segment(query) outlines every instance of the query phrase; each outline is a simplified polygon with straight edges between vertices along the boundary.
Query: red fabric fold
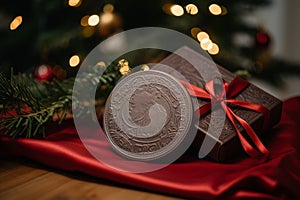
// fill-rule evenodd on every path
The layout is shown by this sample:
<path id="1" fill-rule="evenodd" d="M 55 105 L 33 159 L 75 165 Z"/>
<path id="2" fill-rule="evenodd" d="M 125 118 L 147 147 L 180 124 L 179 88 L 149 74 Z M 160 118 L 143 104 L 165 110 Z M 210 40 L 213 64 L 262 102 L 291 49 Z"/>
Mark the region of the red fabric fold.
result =
<path id="1" fill-rule="evenodd" d="M 213 199 L 217 198 L 228 199 L 251 199 L 255 198 L 268 199 L 300 199 L 300 194 L 299 190 L 300 182 L 300 120 L 299 116 L 300 108 L 300 97 L 284 100 L 283 107 L 282 118 L 279 124 L 267 133 L 270 137 L 267 143 L 267 147 L 270 152 L 270 156 L 268 160 L 262 163 L 255 159 L 250 157 L 243 157 L 231 163 L 222 164 L 213 162 L 206 160 L 199 160 L 193 154 L 186 154 L 184 161 L 174 163 L 160 170 L 149 173 L 139 174 L 127 173 L 113 169 L 99 162 L 90 155 L 82 144 L 77 135 L 76 130 L 71 122 L 67 123 L 55 130 L 43 140 L 33 139 L 11 139 L 7 137 L 0 136 L 0 154 L 3 156 L 23 156 L 53 167 L 71 171 L 79 171 L 94 176 L 154 191 L 180 196 L 185 198 L 204 199 Z M 94 145 L 100 146 L 103 154 L 112 152 L 109 149 L 109 144 L 102 142 Z"/>

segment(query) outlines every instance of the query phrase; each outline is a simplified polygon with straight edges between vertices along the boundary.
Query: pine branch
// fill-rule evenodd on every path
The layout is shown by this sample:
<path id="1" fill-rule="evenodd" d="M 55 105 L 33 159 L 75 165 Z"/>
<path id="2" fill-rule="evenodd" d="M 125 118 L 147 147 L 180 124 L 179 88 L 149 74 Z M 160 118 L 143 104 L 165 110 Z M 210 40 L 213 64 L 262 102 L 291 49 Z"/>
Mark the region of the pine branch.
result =
<path id="1" fill-rule="evenodd" d="M 0 104 L 4 106 L 3 107 L 4 112 L 8 109 L 16 109 L 16 113 L 21 113 L 21 109 L 24 104 L 28 105 L 32 110 L 38 110 L 40 109 L 40 105 L 38 101 L 34 96 L 31 90 L 29 89 L 33 82 L 28 77 L 21 75 L 17 77 L 18 76 L 11 76 L 10 80 L 6 78 L 3 74 L 0 73 Z"/>
<path id="2" fill-rule="evenodd" d="M 0 121 L 0 130 L 4 130 L 3 134 L 8 135 L 14 138 L 20 136 L 24 136 L 28 138 L 35 136 L 40 133 L 45 137 L 45 132 L 44 125 L 51 120 L 54 121 L 56 120 L 54 118 L 55 114 L 59 114 L 60 118 L 58 123 L 60 124 L 65 118 L 71 106 L 71 96 L 65 96 L 60 98 L 58 102 L 53 102 L 51 106 L 47 107 L 35 112 L 31 112 L 26 114 L 16 115 L 17 116 L 12 115 L 9 117 L 3 117 Z"/>
<path id="3" fill-rule="evenodd" d="M 67 116 L 71 115 L 72 105 L 72 94 L 75 78 L 71 77 L 61 81 L 55 80 L 48 82 L 39 82 L 27 74 L 11 75 L 10 79 L 7 78 L 0 72 L 0 110 L 2 114 L 0 116 L 0 129 L 1 133 L 13 137 L 25 137 L 29 138 L 41 134 L 45 137 L 45 124 L 51 121 L 56 121 L 59 125 Z M 104 72 L 106 68 L 96 66 L 92 66 L 89 72 L 84 73 L 78 81 L 80 81 L 84 87 L 93 86 L 98 87 L 98 96 L 103 96 L 103 91 L 112 87 L 118 77 L 115 69 L 110 70 L 102 75 L 99 75 L 99 71 Z M 91 104 L 88 108 L 81 108 L 82 105 L 78 106 L 83 112 L 88 113 L 91 106 L 95 106 L 95 104 Z M 73 105 L 79 105 L 79 103 L 75 100 Z M 95 101 L 99 103 L 104 101 Z"/>

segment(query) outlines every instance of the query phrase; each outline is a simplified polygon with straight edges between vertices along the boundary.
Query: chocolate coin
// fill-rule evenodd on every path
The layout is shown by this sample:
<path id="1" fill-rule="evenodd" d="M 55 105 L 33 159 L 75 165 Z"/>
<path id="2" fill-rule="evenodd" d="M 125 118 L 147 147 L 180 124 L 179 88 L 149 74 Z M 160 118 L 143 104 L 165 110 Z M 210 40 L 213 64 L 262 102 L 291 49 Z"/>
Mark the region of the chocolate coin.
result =
<path id="1" fill-rule="evenodd" d="M 174 77 L 164 72 L 153 70 L 134 72 L 120 80 L 111 93 L 106 103 L 104 115 L 104 128 L 106 135 L 114 150 L 127 158 L 142 161 L 149 161 L 162 159 L 177 152 L 176 150 L 184 145 L 187 137 L 189 137 L 189 131 L 193 123 L 193 105 L 189 94 L 182 84 Z"/>

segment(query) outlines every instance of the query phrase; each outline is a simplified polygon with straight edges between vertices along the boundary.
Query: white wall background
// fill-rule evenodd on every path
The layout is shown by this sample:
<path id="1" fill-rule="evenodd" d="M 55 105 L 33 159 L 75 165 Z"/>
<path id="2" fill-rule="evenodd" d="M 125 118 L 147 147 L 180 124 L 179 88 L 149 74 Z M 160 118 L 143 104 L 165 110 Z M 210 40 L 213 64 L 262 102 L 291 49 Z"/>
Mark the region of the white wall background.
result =
<path id="1" fill-rule="evenodd" d="M 283 51 L 281 52 L 283 56 L 291 60 L 300 62 L 300 1 L 298 0 L 286 0 L 285 3 L 285 13 L 286 19 L 284 20 L 283 29 L 284 30 L 283 35 L 283 41 L 284 41 L 282 45 L 283 49 Z"/>
<path id="2" fill-rule="evenodd" d="M 257 10 L 257 18 L 258 23 L 263 25 L 270 33 L 273 39 L 273 46 L 272 50 L 274 55 L 279 56 L 292 61 L 296 61 L 300 63 L 300 0 L 272 0 L 271 6 Z"/>
<path id="3" fill-rule="evenodd" d="M 290 61 L 296 62 L 300 64 L 300 0 L 272 0 L 272 5 L 265 8 L 259 9 L 257 12 L 256 18 L 257 23 L 262 24 L 270 34 L 273 40 L 272 45 L 272 53 L 276 56 L 283 58 Z M 262 80 L 253 79 L 249 81 L 251 82 L 267 91 L 282 100 L 295 96 L 300 96 L 300 80 L 299 76 L 290 75 L 283 77 L 285 85 L 281 88 L 276 88 L 273 86 L 266 83 Z"/>

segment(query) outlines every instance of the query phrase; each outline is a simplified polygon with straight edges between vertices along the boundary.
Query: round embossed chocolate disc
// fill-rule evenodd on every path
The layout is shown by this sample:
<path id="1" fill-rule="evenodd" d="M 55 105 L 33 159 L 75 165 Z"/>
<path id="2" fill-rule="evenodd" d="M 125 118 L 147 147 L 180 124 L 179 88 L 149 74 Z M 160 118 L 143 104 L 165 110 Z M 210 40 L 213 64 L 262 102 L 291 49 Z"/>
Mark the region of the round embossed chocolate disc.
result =
<path id="1" fill-rule="evenodd" d="M 104 115 L 104 128 L 109 141 L 117 152 L 126 157 L 131 159 L 143 161 L 156 160 L 167 156 L 175 152 L 182 144 L 185 139 L 188 135 L 193 119 L 193 108 L 190 96 L 186 90 L 177 79 L 163 72 L 151 70 L 134 73 L 123 78 L 116 86 L 111 93 L 106 103 Z"/>

